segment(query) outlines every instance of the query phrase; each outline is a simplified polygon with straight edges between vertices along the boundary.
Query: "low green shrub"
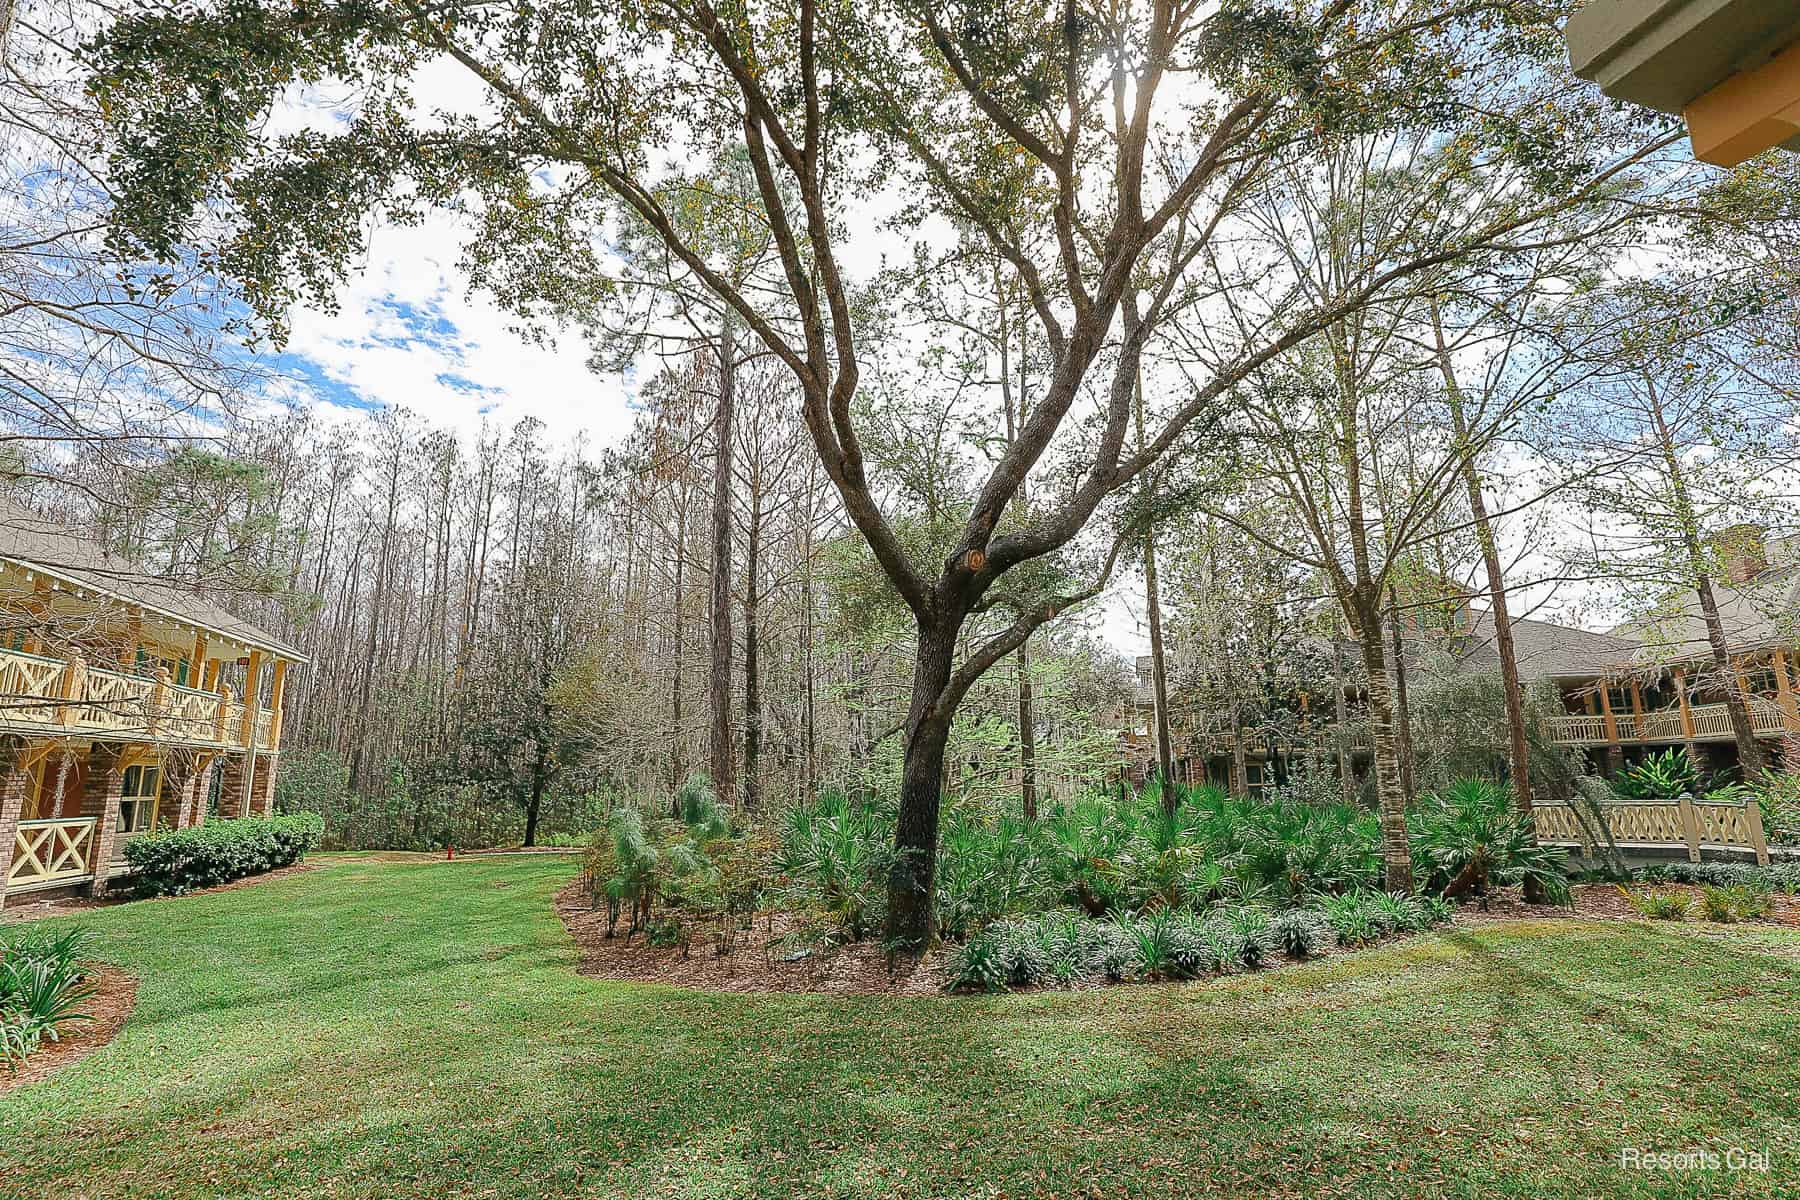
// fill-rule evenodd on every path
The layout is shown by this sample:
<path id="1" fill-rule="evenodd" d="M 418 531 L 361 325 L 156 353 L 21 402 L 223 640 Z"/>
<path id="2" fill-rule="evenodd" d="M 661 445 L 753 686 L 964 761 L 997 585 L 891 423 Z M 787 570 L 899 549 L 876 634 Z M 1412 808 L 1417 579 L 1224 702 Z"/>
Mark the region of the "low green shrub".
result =
<path id="1" fill-rule="evenodd" d="M 873 934 L 885 920 L 888 874 L 894 860 L 892 812 L 869 800 L 854 800 L 841 791 L 826 788 L 812 804 L 795 805 L 786 812 L 774 863 L 799 907 L 828 921 L 842 940 L 857 941 Z"/>
<path id="2" fill-rule="evenodd" d="M 184 829 L 147 833 L 132 837 L 124 843 L 124 855 L 136 869 L 135 886 L 140 895 L 177 895 L 294 864 L 319 843 L 324 828 L 322 818 L 316 813 L 297 813 L 285 816 L 216 820 Z"/>
<path id="3" fill-rule="evenodd" d="M 1680 921 L 1686 919 L 1693 905 L 1688 894 L 1671 888 L 1653 888 L 1638 893 L 1621 887 L 1627 899 L 1638 912 L 1647 917 L 1658 920 Z"/>
<path id="4" fill-rule="evenodd" d="M 93 1018 L 79 1007 L 94 994 L 95 987 L 80 957 L 91 942 L 92 932 L 80 926 L 57 930 L 31 924 L 0 942 L 0 1056 L 12 1070 L 46 1040 L 58 1041 L 63 1025 Z"/>
<path id="5" fill-rule="evenodd" d="M 1495 886 L 1535 882 L 1552 902 L 1566 905 L 1573 901 L 1564 868 L 1565 852 L 1538 843 L 1529 818 L 1516 810 L 1510 788 L 1485 779 L 1464 779 L 1423 797 L 1409 819 L 1409 839 L 1416 875 L 1425 882 L 1425 889 L 1453 896 L 1468 894 L 1483 898 Z"/>
<path id="6" fill-rule="evenodd" d="M 1735 923 L 1739 921 L 1763 919 L 1771 914 L 1774 906 L 1772 890 L 1768 886 L 1749 883 L 1742 883 L 1723 887 L 1702 884 L 1700 905 L 1701 913 L 1707 920 L 1722 923 Z"/>
<path id="7" fill-rule="evenodd" d="M 1315 957 L 1326 953 L 1337 944 L 1336 934 L 1328 920 L 1317 911 L 1308 909 L 1295 909 L 1275 915 L 1270 921 L 1269 930 L 1282 952 L 1296 958 Z"/>
<path id="8" fill-rule="evenodd" d="M 1800 846 L 1800 771 L 1767 775 L 1763 784 L 1754 790 L 1756 802 L 1760 805 L 1766 839 L 1774 845 Z"/>
<path id="9" fill-rule="evenodd" d="M 1141 914 L 1098 919 L 1077 911 L 1061 910 L 996 921 L 947 951 L 944 970 L 948 990 L 1000 991 L 1016 987 L 1072 986 L 1143 979 L 1181 980 L 1231 973 L 1272 965 L 1279 954 L 1300 960 L 1325 954 L 1336 944 L 1358 945 L 1398 932 L 1418 931 L 1450 919 L 1452 906 L 1442 901 L 1366 890 L 1321 900 L 1320 907 L 1273 912 L 1256 905 L 1218 905 L 1204 915 L 1182 908 L 1160 907 Z"/>
<path id="10" fill-rule="evenodd" d="M 1671 883 L 1695 884 L 1725 887 L 1744 885 L 1792 894 L 1800 890 L 1800 861 L 1779 862 L 1763 867 L 1748 863 L 1685 862 L 1680 861 L 1639 869 L 1633 872 L 1633 880 L 1649 884 Z"/>
<path id="11" fill-rule="evenodd" d="M 1730 892 L 1726 889 L 1706 885 L 1702 887 L 1700 906 L 1701 913 L 1707 920 L 1719 923 L 1735 923 L 1740 919 L 1738 909 Z"/>
<path id="12" fill-rule="evenodd" d="M 1454 907 L 1440 898 L 1411 896 L 1401 893 L 1386 893 L 1371 889 L 1326 899 L 1321 903 L 1321 914 L 1335 932 L 1339 943 L 1348 946 L 1366 945 L 1396 933 L 1419 932 L 1450 920 Z"/>

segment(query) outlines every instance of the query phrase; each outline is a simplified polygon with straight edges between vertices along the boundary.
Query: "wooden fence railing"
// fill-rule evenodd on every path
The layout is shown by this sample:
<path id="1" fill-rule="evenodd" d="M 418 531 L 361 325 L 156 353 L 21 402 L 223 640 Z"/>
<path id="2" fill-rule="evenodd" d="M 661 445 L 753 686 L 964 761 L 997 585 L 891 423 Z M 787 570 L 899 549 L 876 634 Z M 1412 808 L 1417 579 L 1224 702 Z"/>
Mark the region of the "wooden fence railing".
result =
<path id="1" fill-rule="evenodd" d="M 1753 851 L 1759 864 L 1766 865 L 1770 859 L 1759 806 L 1753 799 L 1747 803 L 1712 803 L 1685 796 L 1676 801 L 1615 803 L 1601 806 L 1614 841 L 1623 849 L 1685 849 L 1689 860 L 1699 862 L 1703 848 Z M 1533 804 L 1536 834 L 1542 842 L 1580 847 L 1586 855 L 1593 856 L 1597 839 L 1568 805 Z"/>
<path id="2" fill-rule="evenodd" d="M 12 861 L 5 885 L 7 889 L 86 878 L 92 874 L 95 818 L 21 821 L 18 827 Z"/>

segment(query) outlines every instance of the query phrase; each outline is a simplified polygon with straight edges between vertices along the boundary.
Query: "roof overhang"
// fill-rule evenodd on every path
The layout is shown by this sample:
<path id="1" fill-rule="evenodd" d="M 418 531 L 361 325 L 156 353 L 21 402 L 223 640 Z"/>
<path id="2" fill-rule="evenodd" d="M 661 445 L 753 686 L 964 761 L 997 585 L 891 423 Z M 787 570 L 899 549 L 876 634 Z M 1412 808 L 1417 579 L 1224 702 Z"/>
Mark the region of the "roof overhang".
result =
<path id="1" fill-rule="evenodd" d="M 308 665 L 310 658 L 298 650 L 271 639 L 251 637 L 239 632 L 226 631 L 182 613 L 99 585 L 92 581 L 53 566 L 12 555 L 0 555 L 0 560 L 13 564 L 28 575 L 38 575 L 59 585 L 66 591 L 77 596 L 106 596 L 117 601 L 124 612 L 137 611 L 158 617 L 178 627 L 201 632 L 210 640 L 247 650 L 266 651 L 278 659 L 285 659 L 297 666 Z"/>
<path id="2" fill-rule="evenodd" d="M 1575 74 L 1599 84 L 1607 95 L 1685 118 L 1697 159 L 1731 167 L 1777 145 L 1800 152 L 1800 6 L 1780 0 L 1594 0 L 1571 17 L 1564 32 Z"/>

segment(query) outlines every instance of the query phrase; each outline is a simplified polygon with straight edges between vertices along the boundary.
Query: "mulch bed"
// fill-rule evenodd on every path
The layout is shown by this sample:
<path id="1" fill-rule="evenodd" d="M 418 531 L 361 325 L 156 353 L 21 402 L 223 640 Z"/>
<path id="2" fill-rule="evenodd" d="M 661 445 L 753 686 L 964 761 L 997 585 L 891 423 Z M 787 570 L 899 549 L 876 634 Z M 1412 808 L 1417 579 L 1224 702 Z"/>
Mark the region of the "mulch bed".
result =
<path id="1" fill-rule="evenodd" d="M 1518 888 L 1503 889 L 1489 895 L 1485 909 L 1474 899 L 1459 908 L 1458 920 L 1506 920 L 1524 918 L 1599 920 L 1648 920 L 1629 903 L 1616 884 L 1576 884 L 1572 889 L 1575 907 L 1525 904 Z M 1753 923 L 1800 926 L 1800 898 L 1777 892 L 1773 898 L 1775 908 L 1769 918 Z M 1696 885 L 1636 883 L 1628 886 L 1636 892 L 1652 888 L 1687 892 L 1694 908 L 1687 919 L 1688 923 L 1708 924 L 1698 910 L 1702 888 Z"/>
<path id="2" fill-rule="evenodd" d="M 0 1094 L 49 1076 L 104 1046 L 112 1040 L 134 1008 L 139 981 L 130 974 L 109 966 L 99 966 L 98 991 L 80 1006 L 93 1020 L 68 1023 L 62 1026 L 59 1041 L 46 1041 L 13 1072 L 0 1071 Z"/>
<path id="3" fill-rule="evenodd" d="M 708 939 L 697 938 L 687 956 L 679 947 L 650 947 L 641 936 L 606 938 L 607 916 L 604 908 L 590 910 L 585 886 L 578 879 L 559 891 L 554 904 L 559 916 L 583 953 L 579 973 L 600 978 L 658 983 L 725 992 L 773 992 L 838 994 L 936 994 L 943 988 L 938 955 L 928 955 L 920 961 L 901 956 L 891 964 L 879 946 L 868 942 L 815 950 L 804 957 L 790 959 L 794 949 L 778 941 L 795 927 L 791 915 L 782 912 L 761 914 L 730 954 L 718 955 Z"/>
<path id="4" fill-rule="evenodd" d="M 123 878 L 112 885 L 104 899 L 78 895 L 34 901 L 28 895 L 10 900 L 5 908 L 0 910 L 0 923 L 11 923 L 52 917 L 141 900 L 132 893 L 130 878 Z M 293 875 L 317 869 L 317 864 L 303 862 L 188 893 L 181 897 L 152 897 L 146 899 L 169 900 L 246 888 Z"/>

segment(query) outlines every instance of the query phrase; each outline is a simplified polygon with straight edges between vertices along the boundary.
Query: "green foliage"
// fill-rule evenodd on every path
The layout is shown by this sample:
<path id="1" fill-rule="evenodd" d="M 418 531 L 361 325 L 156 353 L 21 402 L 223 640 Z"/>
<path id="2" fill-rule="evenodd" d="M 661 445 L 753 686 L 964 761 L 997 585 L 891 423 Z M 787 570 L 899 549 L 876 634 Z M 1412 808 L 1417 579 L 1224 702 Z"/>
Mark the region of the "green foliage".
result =
<path id="1" fill-rule="evenodd" d="M 730 953 L 770 884 L 774 845 L 757 829 L 734 834 L 704 775 L 694 775 L 677 794 L 684 820 L 652 820 L 632 804 L 618 804 L 590 842 L 584 864 L 591 905 L 608 910 L 608 937 L 617 935 L 620 917 L 628 915 L 627 937 L 643 932 L 651 945 L 690 948 L 696 923 L 711 923 L 716 953 Z"/>
<path id="2" fill-rule="evenodd" d="M 1755 802 L 1760 804 L 1766 839 L 1771 843 L 1782 845 L 1800 845 L 1800 772 L 1769 773 L 1753 791 Z"/>
<path id="3" fill-rule="evenodd" d="M 1738 909 L 1730 893 L 1725 889 L 1705 885 L 1701 890 L 1700 907 L 1701 914 L 1707 920 L 1722 923 L 1735 923 L 1740 919 Z"/>
<path id="4" fill-rule="evenodd" d="M 1529 818 L 1513 809 L 1510 789 L 1483 778 L 1458 780 L 1442 790 L 1423 796 L 1407 822 L 1415 873 L 1429 891 L 1483 896 L 1495 885 L 1517 885 L 1534 878 L 1556 904 L 1572 902 L 1561 851 L 1538 844 Z"/>
<path id="5" fill-rule="evenodd" d="M 989 819 L 965 806 L 951 811 L 940 833 L 940 860 L 937 878 L 937 913 L 940 937 L 961 938 L 990 921 L 1023 912 L 1041 910 L 1053 904 L 1042 830 L 1010 814 Z"/>
<path id="6" fill-rule="evenodd" d="M 1676 921 L 1684 920 L 1691 911 L 1691 899 L 1687 893 L 1671 888 L 1653 888 L 1638 893 L 1621 887 L 1621 891 L 1638 912 L 1653 919 Z"/>
<path id="7" fill-rule="evenodd" d="M 677 806 L 682 820 L 696 836 L 703 840 L 723 836 L 729 831 L 729 820 L 719 804 L 710 777 L 703 772 L 694 772 L 683 782 L 676 795 Z"/>
<path id="8" fill-rule="evenodd" d="M 350 798 L 350 771 L 342 756 L 329 749 L 311 750 L 285 750 L 278 760 L 275 788 L 275 806 L 278 813 L 317 812 L 324 818 L 344 810 Z"/>
<path id="9" fill-rule="evenodd" d="M 34 924 L 19 928 L 0 942 L 0 1055 L 12 1070 L 45 1040 L 57 1041 L 65 1024 L 92 1019 L 80 1007 L 96 990 L 80 958 L 92 941 L 91 931 L 78 925 L 60 929 Z"/>
<path id="10" fill-rule="evenodd" d="M 1336 934 L 1329 921 L 1317 911 L 1308 909 L 1294 909 L 1277 914 L 1270 919 L 1268 930 L 1281 952 L 1295 958 L 1315 957 L 1326 953 L 1337 943 Z"/>
<path id="11" fill-rule="evenodd" d="M 1720 923 L 1734 923 L 1744 920 L 1754 920 L 1766 918 L 1772 913 L 1774 905 L 1772 889 L 1767 884 L 1741 883 L 1723 887 L 1702 884 L 1699 905 L 1700 912 L 1707 920 Z"/>
<path id="12" fill-rule="evenodd" d="M 1616 797 L 1626 801 L 1676 801 L 1683 795 L 1698 795 L 1703 790 L 1697 769 L 1684 748 L 1672 748 L 1661 753 L 1649 755 L 1642 761 L 1626 769 L 1614 778 L 1611 785 Z"/>
<path id="13" fill-rule="evenodd" d="M 853 800 L 841 791 L 826 788 L 812 805 L 797 805 L 787 811 L 775 864 L 805 908 L 823 915 L 834 930 L 851 940 L 861 940 L 878 927 L 885 916 L 887 874 L 893 863 L 892 814 L 869 800 Z"/>
<path id="14" fill-rule="evenodd" d="M 1309 897 L 1368 885 L 1379 877 L 1378 825 L 1373 815 L 1344 804 L 1313 804 L 1285 798 L 1234 798 L 1213 787 L 1181 789 L 1172 814 L 1151 793 L 1093 795 L 1054 810 L 1045 821 L 1052 878 L 1064 899 L 1093 914 L 1164 904 L 1201 908 L 1224 899 L 1263 899 L 1291 905 Z"/>
<path id="15" fill-rule="evenodd" d="M 1448 921 L 1452 912 L 1450 906 L 1441 900 L 1377 891 L 1372 889 L 1324 899 L 1321 903 L 1321 914 L 1335 933 L 1339 943 L 1348 946 L 1367 945 L 1394 934 L 1417 932 Z"/>
<path id="16" fill-rule="evenodd" d="M 1650 883 L 1708 884 L 1725 887 L 1743 884 L 1793 894 L 1800 891 L 1800 861 L 1789 860 L 1762 867 L 1750 863 L 1677 861 L 1639 869 L 1633 875 L 1638 881 Z"/>
<path id="17" fill-rule="evenodd" d="M 124 843 L 124 856 L 136 868 L 135 885 L 140 896 L 177 895 L 290 865 L 317 846 L 323 834 L 323 820 L 317 813 L 303 812 L 283 816 L 209 821 L 200 826 L 137 835 Z"/>

